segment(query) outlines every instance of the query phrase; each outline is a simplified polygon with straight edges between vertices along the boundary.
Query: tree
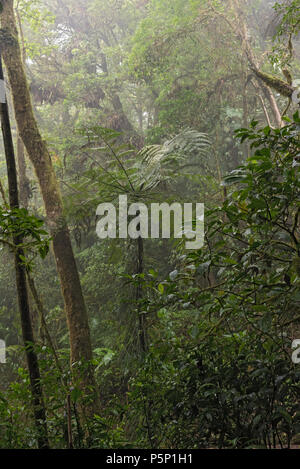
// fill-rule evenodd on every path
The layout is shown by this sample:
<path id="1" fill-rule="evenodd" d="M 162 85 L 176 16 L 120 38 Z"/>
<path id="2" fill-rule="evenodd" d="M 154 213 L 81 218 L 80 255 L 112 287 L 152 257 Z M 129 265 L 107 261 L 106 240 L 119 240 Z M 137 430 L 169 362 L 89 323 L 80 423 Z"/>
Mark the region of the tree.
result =
<path id="1" fill-rule="evenodd" d="M 38 447 L 41 449 L 49 447 L 47 432 L 46 413 L 40 380 L 40 373 L 37 355 L 34 347 L 35 343 L 32 326 L 30 311 L 26 278 L 26 268 L 24 264 L 24 250 L 22 246 L 24 242 L 22 233 L 26 233 L 23 226 L 30 224 L 30 220 L 22 220 L 22 216 L 27 214 L 23 212 L 19 212 L 19 198 L 18 191 L 17 174 L 13 143 L 8 110 L 6 99 L 0 103 L 0 112 L 6 159 L 9 191 L 9 202 L 11 212 L 7 214 L 5 220 L 5 214 L 1 213 L 1 217 L 5 223 L 4 224 L 12 234 L 14 251 L 16 282 L 19 308 L 21 319 L 22 331 L 30 379 L 35 421 L 38 437 Z M 0 81 L 4 80 L 2 65 L 2 59 L 0 53 Z M 29 229 L 29 234 L 39 239 L 38 229 L 35 234 L 32 228 L 31 234 Z M 20 226 L 18 227 L 17 223 L 13 224 L 13 220 L 18 220 Z M 1 226 L 1 231 L 5 232 L 4 226 Z"/>
<path id="2" fill-rule="evenodd" d="M 68 228 L 64 218 L 62 201 L 58 184 L 46 143 L 42 138 L 35 119 L 25 73 L 23 67 L 16 23 L 13 7 L 13 0 L 4 0 L 0 3 L 2 7 L 1 18 L 1 47 L 10 82 L 13 99 L 15 114 L 19 132 L 35 170 L 39 183 L 45 206 L 50 231 L 53 238 L 53 248 L 63 296 L 70 338 L 71 358 L 71 366 L 84 361 L 87 365 L 87 370 L 80 374 L 79 380 L 85 393 L 90 394 L 91 387 L 95 390 L 95 384 L 92 366 L 89 364 L 92 358 L 92 351 L 88 319 L 78 272 L 75 261 Z M 83 422 L 85 412 L 90 418 L 97 408 L 97 399 L 90 399 L 82 416 Z"/>

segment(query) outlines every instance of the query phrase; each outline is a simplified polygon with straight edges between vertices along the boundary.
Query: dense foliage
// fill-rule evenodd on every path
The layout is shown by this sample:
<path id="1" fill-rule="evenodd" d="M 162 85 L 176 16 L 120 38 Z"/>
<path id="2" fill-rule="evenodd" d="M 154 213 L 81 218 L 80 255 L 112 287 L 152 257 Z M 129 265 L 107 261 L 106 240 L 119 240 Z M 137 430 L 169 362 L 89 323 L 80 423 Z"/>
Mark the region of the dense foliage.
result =
<path id="1" fill-rule="evenodd" d="M 16 142 L 21 208 L 8 208 L 4 147 L 0 150 L 0 338 L 6 342 L 6 363 L 0 363 L 0 448 L 37 448 L 37 437 L 30 384 L 18 313 L 13 254 L 18 247 L 23 249 L 36 351 L 38 355 L 50 448 L 286 448 L 298 444 L 300 429 L 300 365 L 292 361 L 292 342 L 300 337 L 300 179 L 300 121 L 298 104 L 291 99 L 295 79 L 299 78 L 299 0 L 276 1 L 216 0 L 65 0 L 50 3 L 43 0 L 18 0 L 14 4 L 26 72 L 37 121 L 47 144 L 62 193 L 64 209 L 61 225 L 69 227 L 90 324 L 93 358 L 70 363 L 69 331 L 54 256 L 49 246 L 55 236 L 36 177 L 12 118 L 13 135 Z M 183 239 L 99 239 L 96 233 L 98 204 L 106 202 L 117 204 L 120 195 L 127 195 L 129 203 L 205 203 L 205 243 L 201 249 L 187 250 Z M 96 384 L 87 394 L 80 378 L 93 367 Z M 96 397 L 100 404 L 94 416 L 84 412 Z M 15 235 L 23 239 L 22 246 L 13 245 Z"/>

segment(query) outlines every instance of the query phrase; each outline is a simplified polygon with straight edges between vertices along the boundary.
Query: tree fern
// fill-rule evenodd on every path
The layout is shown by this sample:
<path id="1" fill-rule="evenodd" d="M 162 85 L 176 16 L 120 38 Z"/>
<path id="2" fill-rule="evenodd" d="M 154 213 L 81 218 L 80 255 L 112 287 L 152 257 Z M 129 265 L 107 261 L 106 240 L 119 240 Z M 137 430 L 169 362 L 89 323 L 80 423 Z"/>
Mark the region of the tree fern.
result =
<path id="1" fill-rule="evenodd" d="M 140 181 L 143 187 L 152 188 L 156 186 L 163 181 L 165 182 L 183 173 L 189 171 L 193 168 L 198 168 L 198 170 L 209 170 L 209 156 L 211 148 L 211 142 L 207 134 L 199 132 L 195 130 L 187 128 L 172 138 L 161 145 L 153 145 L 145 147 L 138 153 L 136 167 L 140 170 L 136 182 Z"/>

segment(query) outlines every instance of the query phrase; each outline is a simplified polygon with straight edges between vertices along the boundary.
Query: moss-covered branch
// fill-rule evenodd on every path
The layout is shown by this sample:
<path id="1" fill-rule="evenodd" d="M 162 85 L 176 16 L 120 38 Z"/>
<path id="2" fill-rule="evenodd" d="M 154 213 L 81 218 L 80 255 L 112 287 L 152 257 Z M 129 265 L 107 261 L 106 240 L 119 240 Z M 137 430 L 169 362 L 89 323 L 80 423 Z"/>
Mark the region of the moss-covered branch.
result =
<path id="1" fill-rule="evenodd" d="M 283 96 L 291 98 L 292 94 L 293 94 L 294 88 L 288 83 L 281 79 L 268 74 L 257 69 L 252 68 L 252 69 L 256 76 L 262 80 L 265 84 L 279 93 Z"/>

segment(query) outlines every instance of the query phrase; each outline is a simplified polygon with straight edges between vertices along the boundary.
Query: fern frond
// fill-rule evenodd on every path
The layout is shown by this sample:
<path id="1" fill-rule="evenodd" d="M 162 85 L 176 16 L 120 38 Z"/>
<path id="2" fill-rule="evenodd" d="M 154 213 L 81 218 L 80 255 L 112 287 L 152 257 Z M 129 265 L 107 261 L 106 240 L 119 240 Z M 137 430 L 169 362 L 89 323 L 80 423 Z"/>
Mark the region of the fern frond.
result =
<path id="1" fill-rule="evenodd" d="M 199 132 L 195 130 L 187 128 L 171 139 L 160 145 L 152 145 L 144 147 L 137 155 L 137 162 L 136 166 L 139 170 L 138 178 L 152 188 L 158 185 L 163 181 L 165 182 L 170 176 L 170 173 L 180 172 L 183 167 L 194 166 L 201 168 L 207 168 L 208 157 L 211 147 L 211 142 L 207 134 Z"/>

